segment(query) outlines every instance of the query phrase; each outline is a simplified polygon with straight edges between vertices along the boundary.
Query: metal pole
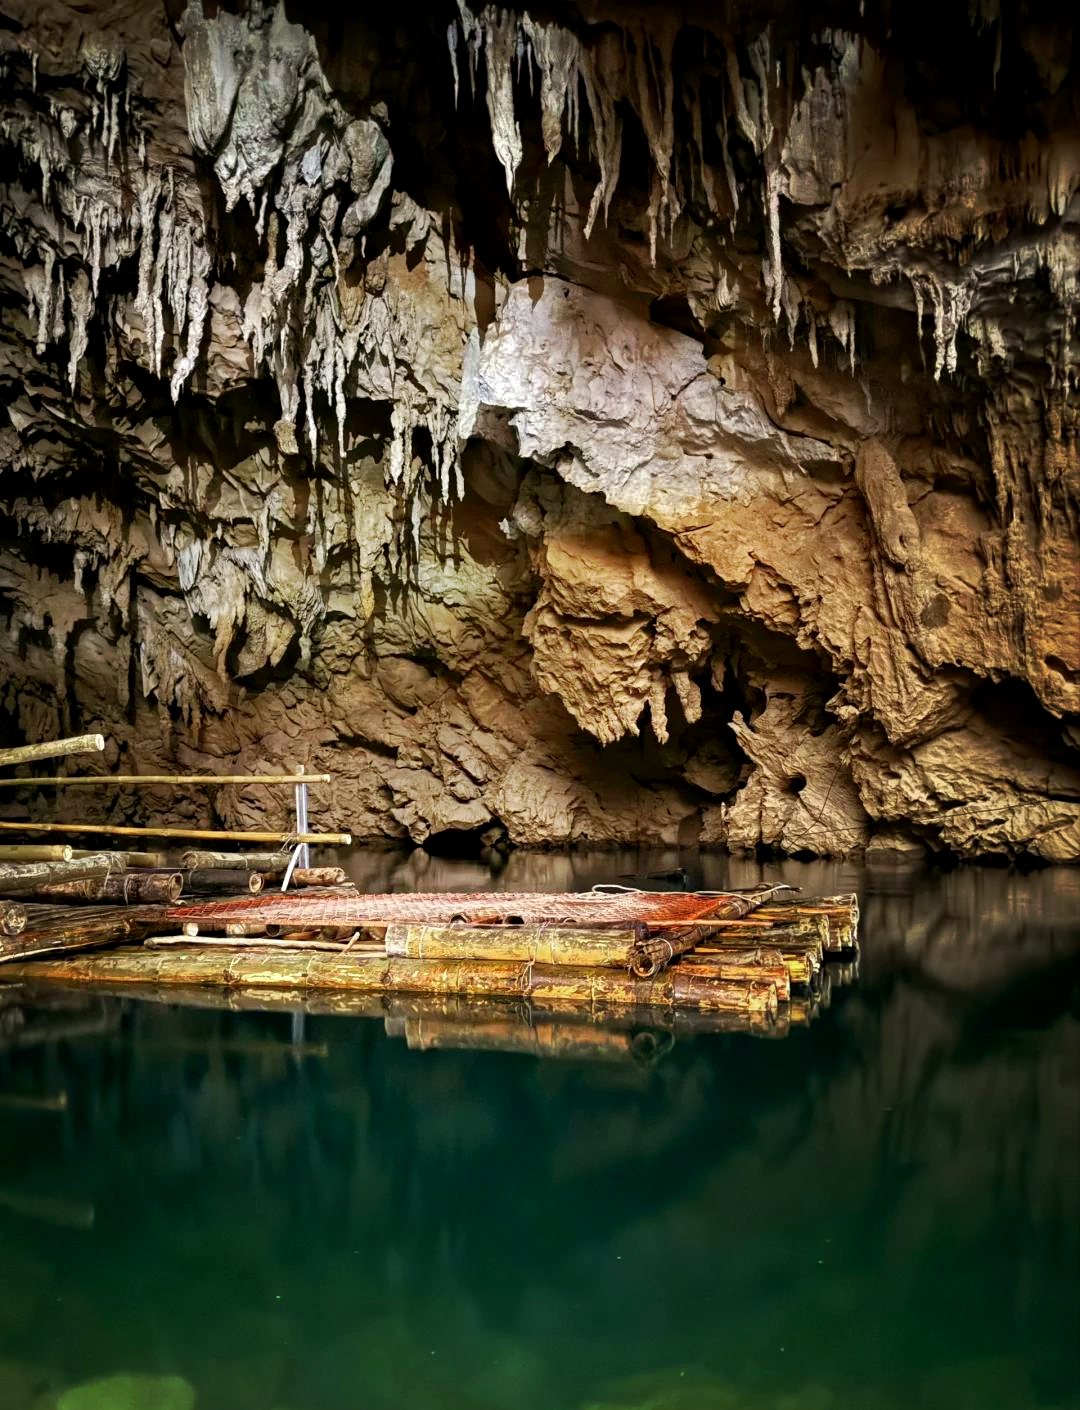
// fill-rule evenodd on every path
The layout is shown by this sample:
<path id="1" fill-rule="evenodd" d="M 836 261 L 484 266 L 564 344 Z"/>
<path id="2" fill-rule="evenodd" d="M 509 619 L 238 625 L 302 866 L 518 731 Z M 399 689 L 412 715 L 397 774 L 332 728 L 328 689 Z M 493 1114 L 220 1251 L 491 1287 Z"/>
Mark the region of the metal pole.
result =
<path id="1" fill-rule="evenodd" d="M 299 838 L 308 833 L 308 797 L 307 784 L 298 782 L 295 786 L 296 834 Z M 300 844 L 298 864 L 301 868 L 308 868 L 310 864 L 310 854 L 307 842 Z M 304 765 L 299 765 L 296 771 L 301 776 L 304 772 Z"/>

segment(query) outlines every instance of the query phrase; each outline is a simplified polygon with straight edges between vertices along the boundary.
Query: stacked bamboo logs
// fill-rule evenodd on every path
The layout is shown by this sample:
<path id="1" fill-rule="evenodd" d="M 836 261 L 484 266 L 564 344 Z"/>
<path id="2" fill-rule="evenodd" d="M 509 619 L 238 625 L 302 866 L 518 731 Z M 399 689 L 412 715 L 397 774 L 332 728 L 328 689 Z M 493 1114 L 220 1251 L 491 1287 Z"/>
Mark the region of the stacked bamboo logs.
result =
<path id="1" fill-rule="evenodd" d="M 29 956 L 66 954 L 139 940 L 162 926 L 166 907 L 177 902 L 181 895 L 223 897 L 258 894 L 266 884 L 265 873 L 251 866 L 266 867 L 277 877 L 285 872 L 274 853 L 243 857 L 241 866 L 209 866 L 205 863 L 182 870 L 166 853 L 75 851 L 67 846 L 12 846 L 0 850 L 0 963 L 15 964 Z"/>
<path id="2" fill-rule="evenodd" d="M 100 898 L 90 887 L 136 887 L 141 898 L 177 876 L 185 886 L 203 879 L 215 905 L 198 904 L 193 921 L 184 921 L 184 905 L 108 907 L 66 910 L 68 923 L 48 915 L 51 930 L 42 935 L 41 907 L 28 906 L 28 941 L 0 937 L 0 954 L 12 976 L 108 985 L 111 989 L 210 986 L 253 994 L 336 994 L 352 996 L 394 994 L 456 1004 L 454 1021 L 428 1018 L 402 1033 L 418 1047 L 469 1046 L 468 1012 L 478 1006 L 508 1003 L 605 1022 L 614 1014 L 644 1011 L 665 1016 L 668 1029 L 684 1014 L 727 1015 L 734 1030 L 778 1035 L 811 1019 L 828 1000 L 831 987 L 852 977 L 859 914 L 855 896 L 789 900 L 767 891 L 721 897 L 691 912 L 702 919 L 629 921 L 598 918 L 595 923 L 489 923 L 497 905 L 477 905 L 486 923 L 430 923 L 361 920 L 354 926 L 331 923 L 344 900 L 360 914 L 380 915 L 394 898 L 368 897 L 341 885 L 309 890 L 300 911 L 280 895 L 281 914 L 322 914 L 326 923 L 267 920 L 276 907 L 259 905 L 254 921 L 227 918 L 244 914 L 243 906 L 216 905 L 219 895 L 256 897 L 271 867 L 277 879 L 280 858 L 246 853 L 238 866 L 228 854 L 183 853 L 180 872 L 128 870 L 93 883 L 79 882 L 87 901 Z M 569 1037 L 553 1020 L 546 1042 L 501 1023 L 475 1034 L 477 1045 L 530 1052 L 587 1050 L 593 1039 Z M 551 897 L 553 915 L 570 909 Z M 62 960 L 61 953 L 99 949 Z M 442 910 L 461 908 L 457 897 Z"/>

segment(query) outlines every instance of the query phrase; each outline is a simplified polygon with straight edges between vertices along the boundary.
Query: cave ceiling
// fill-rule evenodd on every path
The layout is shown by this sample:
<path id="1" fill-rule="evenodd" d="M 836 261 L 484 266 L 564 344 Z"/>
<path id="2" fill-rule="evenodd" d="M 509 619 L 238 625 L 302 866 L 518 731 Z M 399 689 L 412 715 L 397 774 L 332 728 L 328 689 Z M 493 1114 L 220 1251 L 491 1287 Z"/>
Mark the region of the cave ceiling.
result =
<path id="1" fill-rule="evenodd" d="M 645 842 L 826 855 L 927 848 L 969 858 L 1080 859 L 1080 339 L 1080 100 L 1072 20 L 1065 6 L 976 0 L 928 6 L 569 4 L 534 10 L 426 2 L 395 13 L 297 5 L 1 0 L 0 52 L 0 722 L 11 741 L 101 729 L 109 769 L 271 771 L 298 764 L 335 775 L 317 818 L 365 839 L 536 845 Z M 184 800 L 171 793 L 79 798 L 83 819 L 281 825 L 286 797 L 238 787 Z M 69 816 L 73 803 L 30 785 L 0 802 L 5 818 Z"/>

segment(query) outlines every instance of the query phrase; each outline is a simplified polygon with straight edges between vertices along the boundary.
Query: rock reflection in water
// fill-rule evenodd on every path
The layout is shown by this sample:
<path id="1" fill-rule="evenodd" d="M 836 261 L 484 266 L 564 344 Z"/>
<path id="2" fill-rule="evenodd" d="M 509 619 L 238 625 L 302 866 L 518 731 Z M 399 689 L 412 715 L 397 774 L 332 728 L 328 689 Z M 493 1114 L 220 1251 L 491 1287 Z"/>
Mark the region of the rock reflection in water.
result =
<path id="1" fill-rule="evenodd" d="M 471 1410 L 580 1410 L 587 1405 L 662 1410 L 887 1410 L 1072 1410 L 1080 1401 L 1075 1354 L 1080 1174 L 1076 879 L 1071 873 L 955 872 L 937 876 L 785 864 L 782 875 L 816 893 L 859 889 L 863 909 L 860 984 L 835 993 L 828 1015 L 782 1042 L 679 1031 L 660 1061 L 637 1061 L 629 1048 L 641 1027 L 549 1031 L 552 1043 L 627 1052 L 630 1060 L 551 1062 L 447 1046 L 466 1016 L 451 1004 L 435 1016 L 402 1000 L 369 1000 L 375 1023 L 313 1008 L 297 1032 L 288 995 L 281 1011 L 260 1011 L 253 995 L 196 995 L 206 1008 L 54 994 L 43 1011 L 27 991 L 5 995 L 0 1030 L 0 1090 L 14 1097 L 65 1093 L 67 1106 L 0 1105 L 0 1226 L 6 1271 L 0 1286 L 0 1383 L 30 1387 L 10 1410 L 47 1410 L 63 1388 L 118 1374 L 182 1377 L 196 1388 L 198 1410 L 392 1410 L 415 1405 Z M 514 858 L 496 884 L 566 887 L 662 865 L 662 858 L 630 856 Z M 454 862 L 393 858 L 368 884 L 479 885 Z M 50 1220 L 19 1197 L 94 1206 L 92 1229 Z M 710 862 L 698 883 L 749 885 L 779 869 Z M 493 1041 L 518 1034 L 506 1009 L 485 1008 L 479 1017 Z"/>

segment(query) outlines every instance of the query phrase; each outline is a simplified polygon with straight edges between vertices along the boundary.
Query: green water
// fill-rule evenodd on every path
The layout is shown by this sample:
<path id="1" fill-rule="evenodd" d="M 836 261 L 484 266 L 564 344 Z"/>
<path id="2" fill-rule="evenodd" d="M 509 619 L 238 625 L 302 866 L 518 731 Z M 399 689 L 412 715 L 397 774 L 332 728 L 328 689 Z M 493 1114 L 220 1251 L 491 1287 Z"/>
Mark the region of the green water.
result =
<path id="1" fill-rule="evenodd" d="M 409 1050 L 400 1026 L 377 1019 L 215 1010 L 75 996 L 0 1000 L 0 1410 L 85 1410 L 68 1388 L 116 1374 L 184 1378 L 199 1410 L 578 1410 L 598 1406 L 645 1410 L 1073 1410 L 1080 1405 L 1080 1040 L 1078 875 L 1057 870 L 1023 878 L 985 870 L 930 877 L 835 867 L 781 869 L 816 892 L 858 886 L 863 903 L 861 975 L 809 1027 L 779 1041 L 732 1034 L 679 1038 L 659 1062 L 544 1060 L 513 1053 Z M 496 885 L 581 885 L 657 858 L 517 860 Z M 488 875 L 467 863 L 356 858 L 353 868 L 379 884 L 478 885 Z M 750 885 L 761 870 L 715 861 L 693 880 Z M 66 1110 L 26 1109 L 18 1099 L 63 1094 Z"/>

